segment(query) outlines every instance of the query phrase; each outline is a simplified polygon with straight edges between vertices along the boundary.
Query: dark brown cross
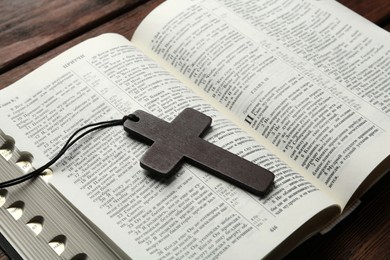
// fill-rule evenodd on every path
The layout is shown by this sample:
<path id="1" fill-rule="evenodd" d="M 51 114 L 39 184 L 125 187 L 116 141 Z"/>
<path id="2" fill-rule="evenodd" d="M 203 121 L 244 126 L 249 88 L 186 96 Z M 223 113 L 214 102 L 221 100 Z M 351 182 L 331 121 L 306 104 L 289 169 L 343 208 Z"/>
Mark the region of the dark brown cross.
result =
<path id="1" fill-rule="evenodd" d="M 139 110 L 133 113 L 133 118 L 125 120 L 124 127 L 129 134 L 146 142 L 152 144 L 148 151 L 144 154 L 140 161 L 142 167 L 157 175 L 167 177 L 172 176 L 178 169 L 183 158 L 187 158 L 191 163 L 212 173 L 240 187 L 258 195 L 262 194 L 268 190 L 274 179 L 274 174 L 267 170 L 253 163 L 208 142 L 199 137 L 211 126 L 211 118 L 191 108 L 187 108 L 180 113 L 170 124 L 146 112 Z"/>

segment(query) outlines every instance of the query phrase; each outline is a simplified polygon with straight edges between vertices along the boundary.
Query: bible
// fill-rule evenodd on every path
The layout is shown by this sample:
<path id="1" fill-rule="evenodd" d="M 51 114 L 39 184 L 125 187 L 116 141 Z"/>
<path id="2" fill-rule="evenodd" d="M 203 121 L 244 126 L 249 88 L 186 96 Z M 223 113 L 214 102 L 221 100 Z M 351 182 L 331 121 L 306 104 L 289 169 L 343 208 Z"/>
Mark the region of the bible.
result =
<path id="1" fill-rule="evenodd" d="M 390 137 L 390 93 L 387 86 L 390 81 L 390 61 L 389 34 L 334 1 L 240 1 L 170 0 L 162 4 L 149 14 L 139 26 L 130 41 L 121 35 L 108 33 L 87 40 L 69 49 L 13 84 L 0 91 L 0 181 L 6 181 L 26 173 L 50 160 L 74 131 L 86 124 L 119 118 L 140 109 L 170 123 L 186 108 L 195 109 L 212 118 L 211 129 L 202 136 L 207 141 L 266 169 L 275 174 L 274 188 L 262 196 L 253 194 L 187 163 L 169 179 L 153 178 L 138 162 L 149 146 L 132 138 L 120 127 L 102 129 L 80 140 L 42 177 L 0 191 L 0 231 L 21 256 L 28 259 L 185 259 L 254 259 L 282 257 L 313 234 L 323 231 L 353 205 L 374 183 L 388 172 L 390 149 L 386 144 Z"/>

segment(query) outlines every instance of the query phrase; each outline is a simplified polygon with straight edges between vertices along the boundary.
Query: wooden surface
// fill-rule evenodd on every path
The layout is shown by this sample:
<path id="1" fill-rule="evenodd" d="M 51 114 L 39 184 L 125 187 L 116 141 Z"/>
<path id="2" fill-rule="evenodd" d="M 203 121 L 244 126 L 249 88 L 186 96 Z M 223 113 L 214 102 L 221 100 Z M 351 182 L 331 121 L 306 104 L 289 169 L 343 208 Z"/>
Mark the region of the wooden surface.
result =
<path id="1" fill-rule="evenodd" d="M 132 9 L 138 4 L 144 1 L 138 0 L 115 0 L 111 1 L 91 0 L 65 1 L 67 0 L 54 1 L 50 0 L 29 1 L 1 0 L 0 23 L 0 73 L 18 65 L 67 41 L 79 35 Z"/>
<path id="2" fill-rule="evenodd" d="M 88 38 L 107 32 L 116 32 L 130 38 L 141 19 L 163 0 L 142 1 L 138 0 L 115 0 L 111 1 L 99 0 L 82 0 L 78 1 L 58 0 L 37 0 L 33 1 L 15 0 L 1 0 L 0 5 L 0 89 L 14 82 L 53 57 L 70 47 Z M 326 235 L 316 235 L 297 248 L 285 258 L 290 259 L 390 259 L 390 175 L 387 175 L 374 186 L 362 199 L 362 204 L 350 215 Z M 390 0 L 340 0 L 338 1 L 390 32 Z M 0 249 L 0 260 L 8 259 Z"/>

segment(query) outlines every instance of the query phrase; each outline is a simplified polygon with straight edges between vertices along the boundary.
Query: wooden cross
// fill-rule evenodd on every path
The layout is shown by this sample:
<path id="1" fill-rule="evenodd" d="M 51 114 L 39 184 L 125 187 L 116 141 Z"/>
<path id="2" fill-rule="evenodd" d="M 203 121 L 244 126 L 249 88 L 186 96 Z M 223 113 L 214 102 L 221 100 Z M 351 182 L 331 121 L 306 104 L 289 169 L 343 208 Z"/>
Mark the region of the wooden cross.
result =
<path id="1" fill-rule="evenodd" d="M 132 115 L 133 117 L 125 121 L 124 126 L 125 130 L 131 135 L 152 145 L 140 160 L 141 166 L 151 172 L 160 176 L 167 177 L 171 176 L 178 170 L 181 161 L 185 158 L 191 163 L 215 175 L 255 194 L 260 195 L 266 192 L 271 185 L 274 179 L 274 174 L 267 170 L 257 165 L 223 149 L 204 140 L 200 136 L 210 127 L 212 119 L 202 113 L 188 107 L 180 113 L 170 124 L 150 114 L 140 110 L 135 111 Z"/>

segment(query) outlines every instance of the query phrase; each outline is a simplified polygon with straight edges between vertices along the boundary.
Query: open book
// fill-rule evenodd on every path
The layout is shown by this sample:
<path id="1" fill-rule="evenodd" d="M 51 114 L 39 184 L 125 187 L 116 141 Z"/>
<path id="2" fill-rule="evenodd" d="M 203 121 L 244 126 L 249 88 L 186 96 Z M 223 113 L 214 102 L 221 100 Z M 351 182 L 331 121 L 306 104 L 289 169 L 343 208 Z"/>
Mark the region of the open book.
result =
<path id="1" fill-rule="evenodd" d="M 151 178 L 139 165 L 139 159 L 149 147 L 128 137 L 120 126 L 99 131 L 85 138 L 70 150 L 51 170 L 54 174 L 0 192 L 3 203 L 1 209 L 1 232 L 26 258 L 33 258 L 46 249 L 29 247 L 30 240 L 22 240 L 13 223 L 33 223 L 33 229 L 40 225 L 43 234 L 47 228 L 41 218 L 31 221 L 30 211 L 63 226 L 69 225 L 67 234 L 46 235 L 59 255 L 69 257 L 79 254 L 82 258 L 91 253 L 82 251 L 83 246 L 96 249 L 103 260 L 109 255 L 121 258 L 146 259 L 192 258 L 253 259 L 282 256 L 337 217 L 389 169 L 390 111 L 390 61 L 389 34 L 333 1 L 201 1 L 179 0 L 165 2 L 149 15 L 138 28 L 131 42 L 119 35 L 107 34 L 88 40 L 68 50 L 1 92 L 0 108 L 2 165 L 7 165 L 6 159 L 28 168 L 30 161 L 36 168 L 52 158 L 72 132 L 88 123 L 119 118 L 138 109 L 144 110 L 169 122 L 185 108 L 192 107 L 213 118 L 212 129 L 205 136 L 206 140 L 268 169 L 276 175 L 273 191 L 263 197 L 255 196 L 197 168 L 187 164 L 173 177 L 165 181 Z M 9 163 L 0 177 L 2 181 L 21 174 Z M 17 198 L 28 192 L 29 203 Z M 68 247 L 76 245 L 72 254 L 67 253 Z M 19 220 L 7 220 L 9 213 Z M 48 196 L 54 200 L 41 205 Z M 42 235 L 34 230 L 38 241 Z"/>

